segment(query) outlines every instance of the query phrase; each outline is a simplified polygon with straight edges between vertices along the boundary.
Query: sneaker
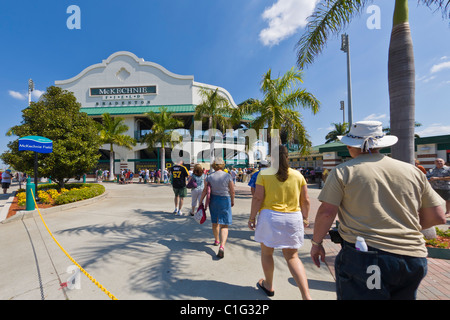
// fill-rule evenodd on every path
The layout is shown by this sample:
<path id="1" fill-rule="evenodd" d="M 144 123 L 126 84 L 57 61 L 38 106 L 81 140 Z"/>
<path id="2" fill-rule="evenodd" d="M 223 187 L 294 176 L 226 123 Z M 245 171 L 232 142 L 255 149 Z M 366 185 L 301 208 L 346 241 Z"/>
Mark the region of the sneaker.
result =
<path id="1" fill-rule="evenodd" d="M 183 214 L 181 210 L 178 210 L 178 214 L 179 216 L 183 216 Z"/>
<path id="2" fill-rule="evenodd" d="M 173 214 L 177 215 L 178 214 L 178 210 L 176 208 L 173 212 Z"/>

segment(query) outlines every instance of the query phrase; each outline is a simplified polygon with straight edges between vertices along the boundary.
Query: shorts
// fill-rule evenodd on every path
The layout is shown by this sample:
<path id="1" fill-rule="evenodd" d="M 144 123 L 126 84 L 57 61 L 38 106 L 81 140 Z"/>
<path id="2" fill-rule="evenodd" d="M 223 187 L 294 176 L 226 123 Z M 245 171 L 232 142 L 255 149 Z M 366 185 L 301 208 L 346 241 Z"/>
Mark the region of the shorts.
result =
<path id="1" fill-rule="evenodd" d="M 4 189 L 8 189 L 10 187 L 10 183 L 4 182 L 2 182 L 2 188 Z"/>
<path id="2" fill-rule="evenodd" d="M 173 188 L 173 189 L 175 196 L 179 196 L 179 197 L 183 198 L 187 196 L 187 188 L 185 187 L 181 188 Z"/>
<path id="3" fill-rule="evenodd" d="M 433 189 L 446 201 L 450 201 L 450 190 L 440 189 Z"/>

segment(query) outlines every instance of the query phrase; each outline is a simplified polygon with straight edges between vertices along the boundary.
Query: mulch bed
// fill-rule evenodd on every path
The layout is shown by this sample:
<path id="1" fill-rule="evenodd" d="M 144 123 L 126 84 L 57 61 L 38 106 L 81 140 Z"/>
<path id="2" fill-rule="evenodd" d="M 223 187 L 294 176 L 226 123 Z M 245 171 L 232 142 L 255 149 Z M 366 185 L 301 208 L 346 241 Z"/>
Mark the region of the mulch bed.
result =
<path id="1" fill-rule="evenodd" d="M 18 203 L 17 197 L 14 197 L 14 199 L 9 209 L 8 214 L 6 218 L 8 218 L 14 216 L 18 211 L 22 211 L 26 209 L 26 207 L 24 206 L 19 206 Z M 39 204 L 38 202 L 38 207 L 39 209 L 43 209 L 53 207 L 53 205 L 51 204 Z"/>

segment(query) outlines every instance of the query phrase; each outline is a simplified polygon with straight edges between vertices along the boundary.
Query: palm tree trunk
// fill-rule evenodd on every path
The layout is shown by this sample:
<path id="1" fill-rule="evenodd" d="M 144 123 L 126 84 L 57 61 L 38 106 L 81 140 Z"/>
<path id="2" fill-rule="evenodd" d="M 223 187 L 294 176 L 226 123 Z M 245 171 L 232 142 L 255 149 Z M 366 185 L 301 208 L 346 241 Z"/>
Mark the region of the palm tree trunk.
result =
<path id="1" fill-rule="evenodd" d="M 109 179 L 110 181 L 114 180 L 114 157 L 113 144 L 110 144 L 110 166 Z"/>
<path id="2" fill-rule="evenodd" d="M 165 147 L 163 143 L 162 146 L 160 150 L 160 171 L 161 169 L 160 178 L 161 179 L 160 181 L 164 179 L 165 160 Z"/>
<path id="3" fill-rule="evenodd" d="M 214 151 L 214 145 L 213 128 L 213 123 L 211 115 L 209 118 L 209 129 L 210 147 L 210 165 L 211 163 L 211 166 L 214 161 L 214 156 L 215 158 Z"/>
<path id="4" fill-rule="evenodd" d="M 388 74 L 390 105 L 390 123 L 391 133 L 398 137 L 399 141 L 395 145 L 391 147 L 392 157 L 399 160 L 413 164 L 414 162 L 414 135 L 415 113 L 415 72 L 413 48 L 412 40 L 408 18 L 408 4 L 407 0 L 396 0 L 394 15 L 394 23 L 391 35 L 389 51 L 388 68 Z"/>

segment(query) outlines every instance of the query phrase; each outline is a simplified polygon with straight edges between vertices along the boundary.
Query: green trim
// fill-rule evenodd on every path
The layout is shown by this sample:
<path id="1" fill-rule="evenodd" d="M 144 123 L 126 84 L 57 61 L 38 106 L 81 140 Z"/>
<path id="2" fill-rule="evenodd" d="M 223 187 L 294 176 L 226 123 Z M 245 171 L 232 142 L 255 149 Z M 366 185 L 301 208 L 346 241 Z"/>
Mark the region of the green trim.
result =
<path id="1" fill-rule="evenodd" d="M 148 112 L 152 112 L 159 113 L 159 109 L 162 107 L 167 107 L 167 112 L 174 113 L 184 113 L 193 114 L 195 113 L 196 105 L 192 104 L 174 105 L 146 105 L 136 106 L 120 105 L 115 106 L 84 107 L 80 108 L 80 112 L 84 112 L 89 116 L 100 116 L 106 113 L 113 115 L 142 115 Z M 254 116 L 244 116 L 242 120 L 250 121 L 254 120 Z"/>
<path id="2" fill-rule="evenodd" d="M 154 112 L 159 113 L 160 107 L 167 107 L 167 112 L 176 113 L 191 113 L 195 112 L 196 105 L 191 104 L 186 105 L 171 105 L 167 106 L 159 105 L 131 106 L 125 106 L 97 107 L 89 107 L 81 108 L 80 111 L 85 113 L 89 116 L 100 116 L 106 113 L 113 115 L 140 115 L 144 114 L 148 112 Z"/>
<path id="3" fill-rule="evenodd" d="M 415 144 L 418 145 L 426 144 L 430 144 L 437 143 L 435 144 L 444 143 L 450 143 L 450 135 L 443 135 L 439 136 L 434 136 L 430 137 L 416 138 L 415 140 Z"/>
<path id="4" fill-rule="evenodd" d="M 443 143 L 441 144 L 437 144 L 437 150 L 450 150 L 450 143 Z"/>
<path id="5" fill-rule="evenodd" d="M 314 148 L 318 150 L 319 153 L 333 152 L 346 151 L 347 151 L 346 145 L 339 141 L 338 142 L 334 142 L 317 146 L 315 147 Z"/>
<path id="6" fill-rule="evenodd" d="M 160 160 L 156 159 L 127 159 L 128 162 L 157 162 Z M 167 158 L 166 157 L 165 162 L 173 162 L 171 158 Z"/>

